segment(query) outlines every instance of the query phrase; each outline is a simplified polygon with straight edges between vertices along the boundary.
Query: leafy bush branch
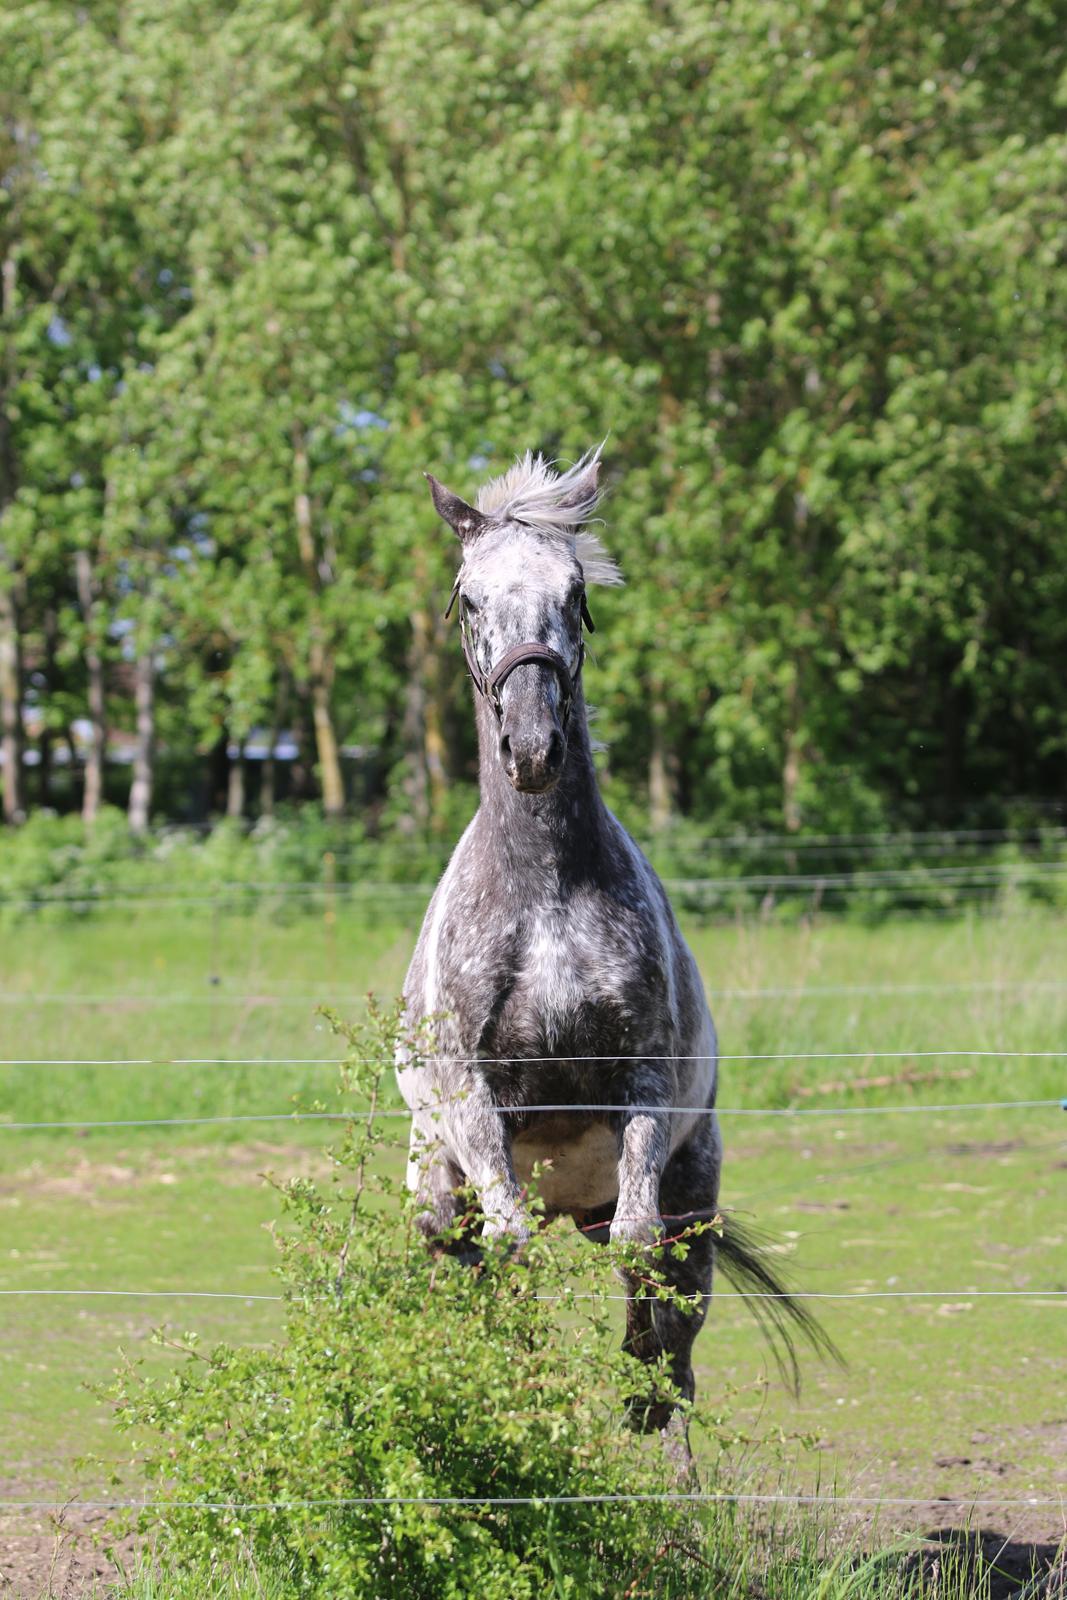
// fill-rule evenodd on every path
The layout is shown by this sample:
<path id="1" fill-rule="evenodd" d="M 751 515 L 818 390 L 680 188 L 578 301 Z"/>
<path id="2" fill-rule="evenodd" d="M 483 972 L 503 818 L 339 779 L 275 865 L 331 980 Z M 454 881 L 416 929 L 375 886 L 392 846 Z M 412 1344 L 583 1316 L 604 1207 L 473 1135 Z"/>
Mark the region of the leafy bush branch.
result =
<path id="1" fill-rule="evenodd" d="M 180 1568 L 212 1566 L 241 1550 L 301 1595 L 406 1600 L 531 1600 L 537 1596 L 645 1594 L 662 1553 L 669 1550 L 672 1582 L 703 1571 L 690 1504 L 611 1499 L 612 1495 L 669 1495 L 679 1484 L 657 1441 L 642 1440 L 625 1426 L 626 1403 L 641 1385 L 669 1386 L 665 1372 L 646 1373 L 623 1352 L 609 1306 L 600 1298 L 576 1300 L 568 1263 L 554 1230 L 534 1237 L 518 1263 L 502 1247 L 484 1246 L 477 1270 L 425 1249 L 399 1175 L 399 1152 L 377 1112 L 399 1017 L 372 1004 L 365 1021 L 354 1028 L 333 1019 L 350 1044 L 338 1090 L 350 1114 L 331 1150 L 329 1182 L 298 1178 L 280 1185 L 284 1221 L 275 1234 L 286 1303 L 284 1335 L 267 1347 L 219 1345 L 205 1353 L 192 1334 L 170 1341 L 187 1359 L 162 1382 L 128 1364 L 113 1390 L 118 1415 L 153 1501 L 138 1517 L 168 1562 Z M 619 1254 L 595 1251 L 588 1262 L 599 1287 L 615 1290 Z M 708 1435 L 722 1447 L 734 1437 L 722 1416 L 709 1422 Z M 643 1269 L 650 1294 L 668 1293 L 646 1254 Z M 682 1235 L 664 1247 L 685 1250 Z"/>

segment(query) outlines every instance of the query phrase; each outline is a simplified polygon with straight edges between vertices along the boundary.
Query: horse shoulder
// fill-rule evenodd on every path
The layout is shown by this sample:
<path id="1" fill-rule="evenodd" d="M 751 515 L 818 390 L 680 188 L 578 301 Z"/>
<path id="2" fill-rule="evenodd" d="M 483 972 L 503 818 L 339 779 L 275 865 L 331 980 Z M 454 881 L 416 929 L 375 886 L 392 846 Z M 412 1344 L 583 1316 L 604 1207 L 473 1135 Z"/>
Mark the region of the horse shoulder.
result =
<path id="1" fill-rule="evenodd" d="M 404 982 L 403 995 L 409 1018 L 420 1020 L 431 1015 L 439 1009 L 438 978 L 442 934 L 454 912 L 456 885 L 462 881 L 470 853 L 470 842 L 476 816 L 462 835 L 434 891 L 424 917 Z"/>
<path id="2" fill-rule="evenodd" d="M 417 1009 L 422 1017 L 433 1017 L 440 1048 L 475 1052 L 489 1022 L 502 1006 L 514 983 L 523 920 L 515 903 L 495 891 L 492 881 L 479 869 L 476 849 L 457 850 L 427 912 L 405 988 L 405 1000 L 409 1018 Z"/>
<path id="3" fill-rule="evenodd" d="M 665 887 L 659 876 L 638 845 L 620 825 L 616 823 L 621 848 L 638 885 L 638 891 L 648 908 L 649 924 L 649 942 L 661 953 L 669 994 L 670 1007 L 680 1039 L 686 1042 L 698 1042 L 706 1048 L 710 1038 L 714 1050 L 715 1033 L 700 972 L 695 957 L 682 933 Z"/>

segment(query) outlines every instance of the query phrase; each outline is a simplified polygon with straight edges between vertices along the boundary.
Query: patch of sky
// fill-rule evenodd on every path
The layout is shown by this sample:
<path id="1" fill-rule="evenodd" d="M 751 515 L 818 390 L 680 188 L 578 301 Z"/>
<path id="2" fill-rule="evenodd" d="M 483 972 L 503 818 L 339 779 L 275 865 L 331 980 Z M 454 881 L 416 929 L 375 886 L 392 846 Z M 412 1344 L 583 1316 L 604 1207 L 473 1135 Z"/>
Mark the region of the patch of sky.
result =
<path id="1" fill-rule="evenodd" d="M 46 334 L 50 342 L 57 347 L 65 348 L 71 345 L 73 341 L 73 335 L 63 318 L 57 313 L 53 313 L 46 328 Z"/>
<path id="2" fill-rule="evenodd" d="M 187 523 L 189 542 L 197 554 L 210 558 L 215 554 L 217 544 L 209 532 L 210 523 L 208 515 L 202 511 L 196 511 L 189 516 Z"/>
<path id="3" fill-rule="evenodd" d="M 387 419 L 370 409 L 353 406 L 350 402 L 345 401 L 338 407 L 342 428 L 363 432 L 376 430 L 385 431 L 390 427 Z"/>

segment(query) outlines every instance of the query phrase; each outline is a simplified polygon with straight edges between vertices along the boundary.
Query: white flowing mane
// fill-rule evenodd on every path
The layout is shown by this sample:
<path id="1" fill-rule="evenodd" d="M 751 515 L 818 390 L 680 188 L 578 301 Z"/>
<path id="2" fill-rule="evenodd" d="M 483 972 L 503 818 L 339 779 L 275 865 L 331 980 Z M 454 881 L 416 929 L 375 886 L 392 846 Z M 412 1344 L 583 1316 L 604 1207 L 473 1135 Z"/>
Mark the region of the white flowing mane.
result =
<path id="1" fill-rule="evenodd" d="M 572 543 L 588 584 L 613 585 L 623 581 L 616 563 L 604 548 L 598 536 L 586 525 L 594 517 L 601 498 L 596 479 L 602 446 L 596 446 L 565 471 L 559 472 L 541 455 L 527 451 L 507 472 L 485 484 L 477 494 L 476 509 L 501 521 L 519 522 L 555 539 Z"/>

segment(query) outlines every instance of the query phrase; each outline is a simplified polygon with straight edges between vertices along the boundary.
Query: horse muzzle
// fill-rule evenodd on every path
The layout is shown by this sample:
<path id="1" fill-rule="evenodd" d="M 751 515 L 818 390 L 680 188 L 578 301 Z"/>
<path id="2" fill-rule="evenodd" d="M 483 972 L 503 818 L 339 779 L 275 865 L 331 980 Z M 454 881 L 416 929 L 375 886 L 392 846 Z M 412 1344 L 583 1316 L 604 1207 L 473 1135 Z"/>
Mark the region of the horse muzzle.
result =
<path id="1" fill-rule="evenodd" d="M 558 727 L 552 726 L 543 733 L 520 736 L 506 731 L 502 732 L 499 743 L 500 759 L 507 777 L 518 792 L 537 794 L 548 792 L 558 781 L 563 768 L 567 750 L 566 737 Z"/>

